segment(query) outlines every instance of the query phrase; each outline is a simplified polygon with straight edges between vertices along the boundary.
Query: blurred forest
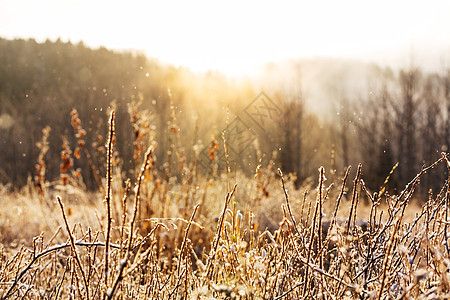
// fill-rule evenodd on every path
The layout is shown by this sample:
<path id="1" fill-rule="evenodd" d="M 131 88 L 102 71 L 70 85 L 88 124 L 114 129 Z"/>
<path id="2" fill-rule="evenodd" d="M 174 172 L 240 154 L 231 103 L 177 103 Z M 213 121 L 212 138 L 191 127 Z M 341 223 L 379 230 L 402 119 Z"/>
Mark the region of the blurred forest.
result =
<path id="1" fill-rule="evenodd" d="M 395 164 L 399 163 L 389 182 L 389 189 L 400 189 L 415 176 L 423 165 L 433 162 L 450 148 L 450 68 L 438 74 L 426 73 L 412 63 L 404 69 L 394 70 L 368 64 L 327 60 L 291 61 L 284 66 L 269 64 L 257 78 L 231 79 L 218 72 L 195 73 L 185 68 L 175 68 L 139 53 L 112 51 L 104 48 L 90 49 L 82 43 L 74 44 L 59 41 L 10 40 L 0 39 L 0 181 L 19 187 L 31 180 L 38 180 L 44 166 L 45 180 L 59 180 L 64 159 L 74 159 L 73 172 L 79 172 L 87 188 L 94 189 L 99 185 L 95 176 L 104 177 L 104 146 L 107 129 L 108 112 L 113 107 L 116 111 L 116 142 L 117 158 L 126 176 L 131 176 L 140 164 L 146 147 L 154 142 L 157 169 L 169 179 L 177 181 L 177 174 L 194 169 L 213 176 L 224 170 L 226 161 L 223 138 L 227 140 L 229 167 L 252 175 L 260 162 L 264 165 L 273 163 L 282 168 L 283 172 L 296 174 L 298 186 L 310 178 L 316 178 L 318 167 L 325 166 L 328 178 L 340 176 L 348 165 L 363 164 L 363 177 L 369 189 L 378 190 Z M 440 167 L 422 180 L 429 180 L 423 186 L 437 188 L 447 175 L 445 167 Z M 100 174 L 92 172 L 94 165 Z"/>

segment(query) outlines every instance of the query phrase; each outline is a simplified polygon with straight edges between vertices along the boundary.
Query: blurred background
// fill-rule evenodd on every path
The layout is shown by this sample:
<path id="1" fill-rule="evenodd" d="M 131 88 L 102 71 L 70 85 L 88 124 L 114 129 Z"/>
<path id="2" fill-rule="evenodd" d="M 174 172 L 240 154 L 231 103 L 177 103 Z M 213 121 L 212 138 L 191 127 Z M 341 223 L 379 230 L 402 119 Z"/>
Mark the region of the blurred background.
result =
<path id="1" fill-rule="evenodd" d="M 69 147 L 75 155 L 80 136 L 69 113 L 76 108 L 86 134 L 81 136 L 97 168 L 104 168 L 104 145 L 107 132 L 108 111 L 116 109 L 117 148 L 123 171 L 130 177 L 143 156 L 136 157 L 136 148 L 155 143 L 156 167 L 166 173 L 164 161 L 197 161 L 207 174 L 210 170 L 210 149 L 217 147 L 216 169 L 223 172 L 226 164 L 223 138 L 227 139 L 230 168 L 252 175 L 257 165 L 273 163 L 296 176 L 298 186 L 311 177 L 317 178 L 317 168 L 325 166 L 328 177 L 341 176 L 348 165 L 363 164 L 363 177 L 370 189 L 378 190 L 395 164 L 400 163 L 388 184 L 391 190 L 401 189 L 423 166 L 437 160 L 450 146 L 450 5 L 447 1 L 262 1 L 164 1 L 42 0 L 0 0 L 0 181 L 19 187 L 34 175 L 43 146 L 42 137 L 47 134 L 46 177 L 50 180 L 58 180 L 61 170 L 61 151 Z M 88 188 L 96 188 L 87 160 L 75 160 L 74 169 L 79 169 Z M 447 177 L 447 170 L 440 166 L 428 177 L 425 186 L 438 189 L 440 180 Z M 50 133 L 41 132 L 50 125 Z"/>

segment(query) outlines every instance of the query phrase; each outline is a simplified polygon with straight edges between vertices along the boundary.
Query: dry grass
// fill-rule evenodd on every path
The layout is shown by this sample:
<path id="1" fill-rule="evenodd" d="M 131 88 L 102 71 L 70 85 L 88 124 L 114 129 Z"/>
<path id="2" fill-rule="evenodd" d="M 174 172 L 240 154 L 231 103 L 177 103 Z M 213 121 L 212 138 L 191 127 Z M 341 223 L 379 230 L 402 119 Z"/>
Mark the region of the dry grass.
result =
<path id="1" fill-rule="evenodd" d="M 13 191 L 7 186 L 0 187 L 0 256 L 0 296 L 4 299 L 217 299 L 308 299 L 312 298 L 335 299 L 352 298 L 397 299 L 435 299 L 449 296 L 450 249 L 447 242 L 449 190 L 448 182 L 444 182 L 439 194 L 431 194 L 422 207 L 412 204 L 419 181 L 429 168 L 441 163 L 449 163 L 445 155 L 431 166 L 422 170 L 399 195 L 390 195 L 382 189 L 379 193 L 368 192 L 360 176 L 361 166 L 357 168 L 353 179 L 349 169 L 342 178 L 336 177 L 326 181 L 324 168 L 319 169 L 318 181 L 295 190 L 292 178 L 273 168 L 273 163 L 258 167 L 252 179 L 240 174 L 202 175 L 197 172 L 196 159 L 189 165 L 183 155 L 177 155 L 179 166 L 173 165 L 173 158 L 167 162 L 165 172 L 155 170 L 152 144 L 143 152 L 144 147 L 135 147 L 135 158 L 143 159 L 132 182 L 121 176 L 120 161 L 114 156 L 114 113 L 111 114 L 106 156 L 106 174 L 99 192 L 87 193 L 76 174 L 65 167 L 62 184 L 46 182 L 40 171 L 37 187 L 31 182 L 20 191 Z M 176 153 L 177 129 L 174 117 L 171 125 L 172 155 Z M 216 158 L 214 146 L 210 151 L 211 166 Z M 181 170 L 177 180 L 173 179 L 175 169 Z M 91 159 L 87 148 L 80 148 Z M 39 157 L 41 166 L 45 158 L 45 154 Z M 80 138 L 80 126 L 76 131 Z"/>

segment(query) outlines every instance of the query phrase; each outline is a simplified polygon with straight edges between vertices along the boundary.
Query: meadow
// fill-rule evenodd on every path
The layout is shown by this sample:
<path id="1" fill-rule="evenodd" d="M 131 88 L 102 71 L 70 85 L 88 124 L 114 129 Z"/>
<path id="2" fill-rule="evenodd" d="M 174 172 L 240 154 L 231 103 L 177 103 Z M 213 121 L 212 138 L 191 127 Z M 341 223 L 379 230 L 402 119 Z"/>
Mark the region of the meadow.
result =
<path id="1" fill-rule="evenodd" d="M 104 134 L 103 169 L 98 169 L 92 161 L 95 157 L 85 143 L 86 134 L 77 111 L 72 110 L 71 121 L 77 142 L 76 148 L 72 150 L 68 145 L 61 151 L 59 180 L 48 181 L 46 175 L 49 128 L 43 129 L 33 178 L 22 189 L 5 184 L 0 187 L 0 299 L 312 299 L 441 299 L 450 296 L 450 250 L 447 237 L 450 222 L 448 214 L 449 181 L 440 182 L 441 189 L 435 192 L 430 190 L 426 199 L 417 191 L 430 170 L 443 165 L 450 168 L 450 161 L 445 153 L 433 163 L 422 167 L 403 189 L 394 194 L 385 187 L 396 170 L 395 164 L 380 189 L 373 191 L 367 188 L 363 179 L 364 165 L 349 167 L 339 172 L 319 168 L 317 176 L 296 187 L 294 174 L 283 174 L 274 157 L 266 162 L 261 159 L 250 177 L 229 164 L 226 134 L 220 141 L 212 141 L 208 148 L 207 171 L 200 171 L 199 151 L 189 159 L 173 146 L 163 172 L 155 167 L 155 144 L 150 139 L 144 143 L 139 137 L 139 127 L 135 126 L 134 159 L 139 163 L 129 179 L 118 154 L 114 109 L 109 112 L 108 131 Z M 79 170 L 73 168 L 73 159 L 85 160 L 94 179 L 100 184 L 97 190 L 87 189 Z M 174 142 L 180 131 L 174 125 L 168 136 Z M 221 148 L 225 159 L 225 169 L 217 168 Z"/>
<path id="2" fill-rule="evenodd" d="M 88 48 L 82 43 L 0 39 L 0 274 L 0 299 L 413 299 L 439 299 L 449 297 L 449 254 L 448 235 L 450 120 L 450 71 L 429 74 L 414 65 L 398 70 L 336 60 L 304 60 L 269 66 L 258 82 L 252 79 L 234 80 L 213 71 L 198 75 L 187 69 L 164 65 L 140 54 Z"/>

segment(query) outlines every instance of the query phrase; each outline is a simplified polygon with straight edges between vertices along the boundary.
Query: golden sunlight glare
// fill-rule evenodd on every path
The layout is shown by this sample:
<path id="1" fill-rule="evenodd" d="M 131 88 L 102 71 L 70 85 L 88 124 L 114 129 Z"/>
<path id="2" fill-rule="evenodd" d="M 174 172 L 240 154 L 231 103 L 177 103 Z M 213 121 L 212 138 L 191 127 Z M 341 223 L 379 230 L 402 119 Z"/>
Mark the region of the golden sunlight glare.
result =
<path id="1" fill-rule="evenodd" d="M 443 36 L 450 36 L 450 25 L 447 17 L 450 12 L 450 2 L 446 1 L 408 1 L 381 1 L 371 2 L 351 0 L 341 1 L 230 1 L 224 2 L 202 1 L 142 1 L 134 0 L 127 3 L 101 0 L 93 1 L 61 1 L 51 0 L 41 1 L 23 0 L 19 1 L 3 0 L 0 4 L 0 35 L 9 38 L 34 38 L 40 41 L 59 38 L 75 42 L 82 41 L 91 47 L 104 46 L 115 49 L 135 49 L 174 65 L 188 67 L 195 71 L 218 70 L 234 75 L 249 73 L 262 63 L 275 62 L 292 58 L 321 56 L 353 58 L 385 62 L 399 59 L 411 50 L 437 58 L 450 48 L 450 41 Z"/>

